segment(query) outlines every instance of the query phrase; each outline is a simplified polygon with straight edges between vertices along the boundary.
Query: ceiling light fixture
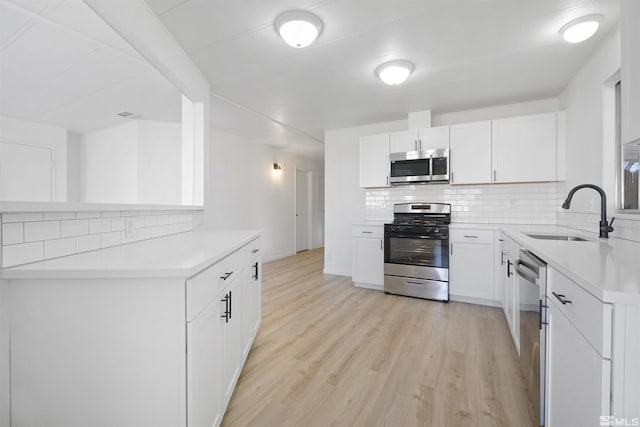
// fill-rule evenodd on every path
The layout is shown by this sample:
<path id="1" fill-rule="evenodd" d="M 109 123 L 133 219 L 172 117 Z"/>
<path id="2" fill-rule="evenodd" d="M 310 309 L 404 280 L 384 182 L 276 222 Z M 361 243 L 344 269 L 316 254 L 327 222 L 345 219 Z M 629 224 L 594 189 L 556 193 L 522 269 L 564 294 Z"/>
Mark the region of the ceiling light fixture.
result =
<path id="1" fill-rule="evenodd" d="M 587 15 L 569 22 L 560 29 L 560 33 L 564 39 L 566 41 L 570 43 L 579 43 L 589 38 L 595 34 L 599 27 L 602 17 L 601 15 Z"/>
<path id="2" fill-rule="evenodd" d="M 292 10 L 281 14 L 276 19 L 274 24 L 277 32 L 283 39 L 286 43 L 295 48 L 303 48 L 308 46 L 313 43 L 323 30 L 323 23 L 317 16 L 309 12 L 302 10 Z"/>
<path id="3" fill-rule="evenodd" d="M 404 60 L 394 60 L 380 65 L 376 70 L 376 74 L 382 81 L 388 85 L 398 85 L 404 82 L 414 69 L 414 65 L 410 61 Z"/>

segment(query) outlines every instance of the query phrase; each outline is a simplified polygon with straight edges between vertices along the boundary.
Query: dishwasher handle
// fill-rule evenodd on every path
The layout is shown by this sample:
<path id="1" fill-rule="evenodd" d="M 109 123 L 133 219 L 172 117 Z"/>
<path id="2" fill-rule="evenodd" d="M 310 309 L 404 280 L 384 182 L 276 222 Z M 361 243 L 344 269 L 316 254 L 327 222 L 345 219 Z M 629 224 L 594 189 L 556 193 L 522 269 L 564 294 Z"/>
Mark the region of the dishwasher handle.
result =
<path id="1" fill-rule="evenodd" d="M 530 265 L 526 263 L 521 260 L 516 260 L 515 267 L 516 273 L 520 276 L 533 283 L 539 278 L 539 272 L 535 269 L 533 269 Z"/>

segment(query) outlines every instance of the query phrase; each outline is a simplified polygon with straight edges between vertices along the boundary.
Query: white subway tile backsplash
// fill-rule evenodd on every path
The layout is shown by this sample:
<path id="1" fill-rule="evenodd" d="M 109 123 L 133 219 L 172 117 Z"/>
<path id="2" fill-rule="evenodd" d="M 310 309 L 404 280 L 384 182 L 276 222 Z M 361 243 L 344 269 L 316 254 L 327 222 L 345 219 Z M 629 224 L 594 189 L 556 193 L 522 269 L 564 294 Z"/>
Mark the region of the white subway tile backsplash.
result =
<path id="1" fill-rule="evenodd" d="M 118 231 L 114 232 L 104 233 L 100 235 L 101 241 L 101 245 L 100 243 L 101 248 L 116 246 L 121 244 L 122 237 L 122 232 Z"/>
<path id="2" fill-rule="evenodd" d="M 119 211 L 104 211 L 106 212 L 101 212 L 100 215 L 101 217 L 106 218 L 119 217 L 121 216 L 121 212 Z"/>
<path id="3" fill-rule="evenodd" d="M 5 245 L 15 244 L 19 243 L 23 243 L 24 239 L 23 230 L 23 223 L 8 223 L 2 225 L 2 244 Z"/>
<path id="4" fill-rule="evenodd" d="M 111 222 L 111 227 L 112 231 L 121 231 L 126 229 L 126 223 L 125 218 L 113 218 Z"/>
<path id="5" fill-rule="evenodd" d="M 37 242 L 27 243 L 3 246 L 2 259 L 3 266 L 12 266 L 44 260 L 44 253 L 43 248 L 44 242 L 39 241 Z"/>
<path id="6" fill-rule="evenodd" d="M 3 213 L 2 215 L 2 261 L 0 267 L 6 267 L 98 249 L 187 231 L 202 224 L 203 218 L 202 211 L 101 211 L 89 212 Z"/>
<path id="7" fill-rule="evenodd" d="M 39 221 L 35 222 L 24 222 L 24 241 L 27 242 L 40 241 L 59 238 L 60 236 L 60 221 Z"/>
<path id="8" fill-rule="evenodd" d="M 89 234 L 98 234 L 112 231 L 111 230 L 111 219 L 107 218 L 100 218 L 96 219 L 89 219 Z"/>
<path id="9" fill-rule="evenodd" d="M 76 214 L 76 218 L 80 219 L 99 218 L 100 216 L 100 212 L 77 212 Z"/>
<path id="10" fill-rule="evenodd" d="M 2 213 L 2 223 L 16 222 L 39 221 L 43 221 L 43 213 Z"/>
<path id="11" fill-rule="evenodd" d="M 78 253 L 83 252 L 99 249 L 100 247 L 100 235 L 87 235 L 81 236 L 76 238 L 76 249 Z"/>
<path id="12" fill-rule="evenodd" d="M 76 239 L 72 237 L 69 238 L 48 240 L 44 242 L 44 258 L 46 259 L 58 257 L 72 254 L 76 253 Z"/>
<path id="13" fill-rule="evenodd" d="M 85 219 L 81 219 L 77 220 L 73 220 L 61 221 L 61 237 L 67 237 L 80 236 L 85 235 L 89 233 L 89 220 Z"/>
<path id="14" fill-rule="evenodd" d="M 47 212 L 49 213 L 44 213 L 44 220 L 62 220 L 75 219 L 76 217 L 76 213 L 74 212 Z"/>
<path id="15" fill-rule="evenodd" d="M 158 225 L 158 217 L 156 216 L 145 216 L 144 219 L 144 226 L 147 227 L 152 227 Z"/>

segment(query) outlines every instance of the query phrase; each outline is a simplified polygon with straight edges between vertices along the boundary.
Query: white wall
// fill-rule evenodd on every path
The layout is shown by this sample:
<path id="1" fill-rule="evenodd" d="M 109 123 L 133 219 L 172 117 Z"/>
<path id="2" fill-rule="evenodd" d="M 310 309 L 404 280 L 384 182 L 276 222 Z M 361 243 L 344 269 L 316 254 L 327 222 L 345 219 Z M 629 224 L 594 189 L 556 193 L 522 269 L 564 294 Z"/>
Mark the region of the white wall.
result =
<path id="1" fill-rule="evenodd" d="M 26 121 L 0 116 L 0 140 L 7 142 L 47 147 L 52 149 L 54 169 L 53 201 L 60 202 L 65 202 L 67 199 L 67 130 L 65 128 Z"/>
<path id="2" fill-rule="evenodd" d="M 603 149 L 614 150 L 613 141 L 609 141 L 607 146 L 603 146 L 603 84 L 620 69 L 620 37 L 619 30 L 614 30 L 598 48 L 566 87 L 560 97 L 560 108 L 566 111 L 566 191 L 579 184 L 589 183 L 607 187 L 612 208 L 614 199 L 613 188 L 613 170 L 615 160 L 611 158 L 607 160 L 607 165 L 603 161 Z M 598 194 L 590 190 L 581 190 L 574 198 L 571 207 L 571 212 L 588 212 L 599 213 L 600 202 Z M 607 170 L 607 183 L 603 178 L 603 172 Z"/>
<path id="3" fill-rule="evenodd" d="M 9 287 L 8 282 L 4 280 L 0 280 L 0 427 L 9 427 L 10 401 L 10 367 L 9 363 L 10 359 L 9 336 L 9 307 L 8 303 L 9 299 Z"/>
<path id="4" fill-rule="evenodd" d="M 294 181 L 296 168 L 311 171 L 312 189 L 312 225 L 313 233 L 312 244 L 314 248 L 323 245 L 323 214 L 324 210 L 322 193 L 323 167 L 322 161 L 291 154 L 277 148 L 259 143 L 254 143 L 240 137 L 215 129 L 211 129 L 210 158 L 210 172 L 208 202 L 205 212 L 205 222 L 207 226 L 215 228 L 238 229 L 260 229 L 263 233 L 263 260 L 269 260 L 291 255 L 295 253 Z M 282 175 L 273 175 L 272 167 L 275 161 L 282 166 Z"/>
<path id="5" fill-rule="evenodd" d="M 81 136 L 75 132 L 67 131 L 67 202 L 80 202 L 82 184 L 81 179 L 81 160 L 80 156 L 81 142 Z"/>
<path id="6" fill-rule="evenodd" d="M 137 150 L 138 138 L 138 127 L 136 122 L 132 121 L 124 124 L 82 134 L 81 153 L 81 176 L 82 186 L 81 201 L 89 203 L 138 203 L 138 189 L 137 185 L 138 173 L 138 154 Z"/>
<path id="7" fill-rule="evenodd" d="M 324 273 L 351 276 L 351 225 L 356 221 L 362 221 L 365 217 L 365 191 L 359 187 L 359 140 L 361 136 L 407 129 L 408 123 L 407 119 L 398 121 L 378 123 L 364 126 L 354 127 L 325 131 L 325 248 Z"/>
<path id="8" fill-rule="evenodd" d="M 80 153 L 80 161 L 81 201 L 91 203 L 132 203 L 180 205 L 182 201 L 181 150 L 180 123 L 149 121 L 132 121 L 124 124 L 86 133 L 81 136 Z"/>
<path id="9" fill-rule="evenodd" d="M 169 204 L 178 205 L 182 203 L 182 174 L 182 164 L 181 160 L 182 152 L 181 145 L 180 124 L 164 122 L 139 121 L 138 159 L 138 202 L 145 204 Z"/>

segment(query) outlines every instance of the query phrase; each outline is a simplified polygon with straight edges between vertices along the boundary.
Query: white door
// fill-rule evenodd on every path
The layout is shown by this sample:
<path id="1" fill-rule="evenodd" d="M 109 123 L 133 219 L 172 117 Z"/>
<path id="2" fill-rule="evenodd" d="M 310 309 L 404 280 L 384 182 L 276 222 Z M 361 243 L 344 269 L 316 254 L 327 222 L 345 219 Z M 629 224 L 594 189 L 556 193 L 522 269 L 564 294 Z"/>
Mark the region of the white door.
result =
<path id="1" fill-rule="evenodd" d="M 382 286 L 384 282 L 384 262 L 383 239 L 379 238 L 354 238 L 353 243 L 353 267 L 352 280 L 356 283 L 362 283 Z"/>
<path id="2" fill-rule="evenodd" d="M 310 174 L 309 172 L 296 169 L 296 180 L 295 184 L 296 200 L 296 252 L 298 252 L 311 249 L 309 241 L 310 234 L 309 230 L 310 222 L 310 215 L 311 211 L 310 206 Z"/>
<path id="3" fill-rule="evenodd" d="M 50 148 L 0 142 L 0 200 L 7 201 L 52 201 L 52 154 Z"/>
<path id="4" fill-rule="evenodd" d="M 450 294 L 461 296 L 480 298 L 491 300 L 494 299 L 493 266 L 493 249 L 492 245 L 486 244 L 477 244 L 462 242 L 451 242 L 450 271 Z"/>

